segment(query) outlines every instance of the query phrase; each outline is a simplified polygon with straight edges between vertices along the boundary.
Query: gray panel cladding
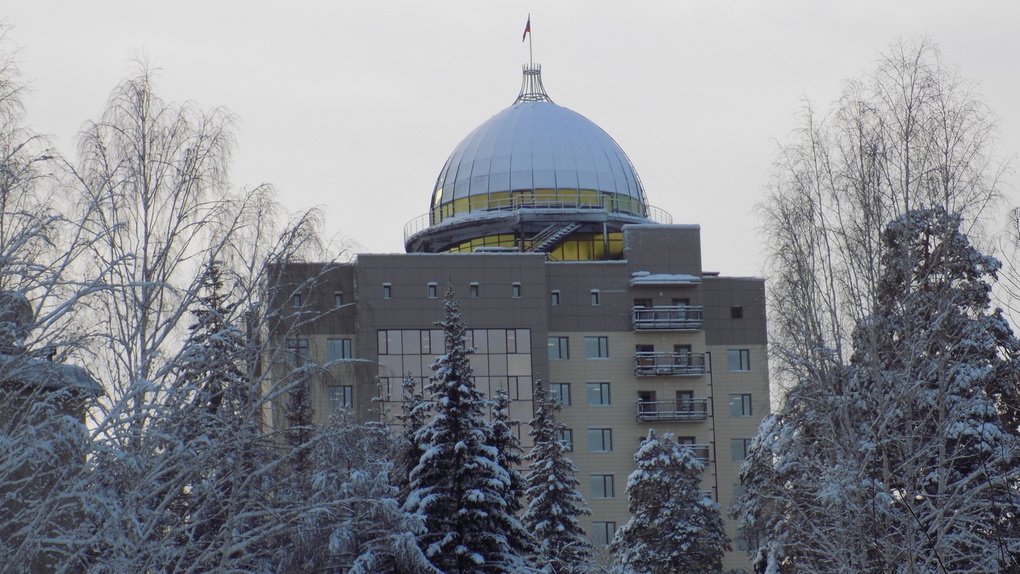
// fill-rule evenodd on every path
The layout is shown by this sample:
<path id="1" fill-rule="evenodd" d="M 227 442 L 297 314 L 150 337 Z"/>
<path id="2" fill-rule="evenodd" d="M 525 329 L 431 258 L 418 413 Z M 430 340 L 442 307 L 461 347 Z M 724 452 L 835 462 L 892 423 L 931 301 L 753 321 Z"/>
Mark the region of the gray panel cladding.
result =
<path id="1" fill-rule="evenodd" d="M 532 331 L 532 353 L 535 372 L 540 375 L 546 369 L 548 323 L 547 306 L 548 290 L 545 273 L 545 255 L 517 253 L 503 254 L 420 254 L 360 255 L 355 265 L 355 282 L 357 291 L 358 333 L 371 335 L 382 329 L 414 329 L 431 328 L 443 318 L 443 296 L 452 285 L 466 328 L 526 328 Z M 362 340 L 364 356 L 378 356 L 377 342 L 374 336 L 363 336 Z M 436 298 L 430 298 L 429 283 L 436 284 Z M 477 296 L 473 296 L 472 285 L 477 286 Z"/>
<path id="2" fill-rule="evenodd" d="M 604 262 L 572 262 L 548 264 L 548 290 L 545 296 L 549 314 L 549 330 L 555 332 L 574 332 L 579 331 L 592 332 L 629 331 L 631 311 L 633 303 L 629 285 L 631 271 L 626 262 L 620 261 Z M 549 305 L 552 290 L 559 291 L 559 306 Z M 598 306 L 592 303 L 592 290 L 598 291 Z"/>
<path id="3" fill-rule="evenodd" d="M 351 263 L 293 263 L 270 269 L 271 307 L 280 311 L 270 326 L 274 333 L 286 333 L 295 328 L 304 334 L 354 333 L 356 328 L 356 311 L 353 305 L 354 297 L 354 269 Z M 338 297 L 344 304 L 337 307 Z"/>
<path id="4" fill-rule="evenodd" d="M 624 226 L 624 257 L 631 265 L 635 271 L 646 271 L 653 273 L 687 274 L 697 276 L 702 274 L 700 238 L 700 227 L 696 225 L 668 225 L 640 224 Z"/>
<path id="5" fill-rule="evenodd" d="M 704 277 L 702 285 L 704 301 L 704 325 L 707 345 L 753 344 L 766 344 L 767 340 L 765 294 L 764 278 L 753 278 Z M 739 307 L 739 312 L 735 312 L 735 307 Z M 735 318 L 734 314 L 739 314 L 740 318 Z"/>

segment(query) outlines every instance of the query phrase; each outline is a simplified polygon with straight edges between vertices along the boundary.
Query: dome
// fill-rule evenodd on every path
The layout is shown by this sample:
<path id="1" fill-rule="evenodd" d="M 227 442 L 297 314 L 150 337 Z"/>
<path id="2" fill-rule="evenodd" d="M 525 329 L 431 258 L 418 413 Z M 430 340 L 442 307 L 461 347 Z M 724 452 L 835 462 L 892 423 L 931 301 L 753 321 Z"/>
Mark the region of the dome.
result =
<path id="1" fill-rule="evenodd" d="M 630 199 L 621 205 L 627 211 L 642 213 L 646 198 L 636 171 L 623 150 L 604 130 L 580 114 L 549 101 L 520 101 L 490 118 L 470 133 L 455 149 L 442 169 L 433 191 L 431 208 L 435 209 L 445 204 L 462 204 L 463 208 L 453 210 L 456 214 L 490 208 L 515 192 L 543 192 L 561 199 L 572 194 L 583 196 L 608 194 L 619 199 Z"/>
<path id="2" fill-rule="evenodd" d="M 544 91 L 539 66 L 525 66 L 523 86 L 514 104 L 482 123 L 458 144 L 442 168 L 434 186 L 428 213 L 405 225 L 405 246 L 408 252 L 468 252 L 482 249 L 545 252 L 553 259 L 568 260 L 609 259 L 622 257 L 622 226 L 629 223 L 672 222 L 668 215 L 648 205 L 642 183 L 626 154 L 604 130 L 580 114 L 554 103 Z"/>

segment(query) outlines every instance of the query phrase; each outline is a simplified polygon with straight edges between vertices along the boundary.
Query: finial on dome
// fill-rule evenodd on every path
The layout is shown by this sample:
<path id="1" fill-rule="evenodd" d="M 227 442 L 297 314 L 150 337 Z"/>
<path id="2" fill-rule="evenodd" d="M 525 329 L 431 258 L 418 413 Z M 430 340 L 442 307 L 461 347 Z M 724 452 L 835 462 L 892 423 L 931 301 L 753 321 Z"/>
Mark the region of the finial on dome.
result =
<path id="1" fill-rule="evenodd" d="M 551 99 L 546 92 L 543 85 L 541 77 L 541 64 L 529 64 L 523 66 L 523 78 L 521 90 L 517 98 L 514 103 L 542 101 L 553 103 Z"/>

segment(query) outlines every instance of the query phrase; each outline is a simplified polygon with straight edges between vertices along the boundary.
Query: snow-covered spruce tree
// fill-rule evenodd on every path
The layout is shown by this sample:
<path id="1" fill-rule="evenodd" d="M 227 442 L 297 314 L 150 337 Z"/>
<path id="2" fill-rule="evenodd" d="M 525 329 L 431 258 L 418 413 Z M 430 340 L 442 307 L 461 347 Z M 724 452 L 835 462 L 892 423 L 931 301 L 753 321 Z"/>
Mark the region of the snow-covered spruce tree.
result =
<path id="1" fill-rule="evenodd" d="M 829 571 L 928 573 L 953 572 L 1020 572 L 1020 491 L 1020 449 L 1016 425 L 1019 345 L 999 310 L 990 310 L 989 294 L 999 263 L 975 250 L 960 229 L 960 217 L 936 208 L 910 212 L 887 226 L 875 315 L 861 322 L 855 332 L 853 361 L 836 376 L 806 380 L 794 388 L 777 417 L 764 423 L 742 472 L 746 492 L 737 506 L 748 532 L 757 539 L 759 568 L 764 571 L 790 573 Z"/>
<path id="2" fill-rule="evenodd" d="M 418 466 L 424 449 L 418 443 L 418 432 L 425 425 L 432 407 L 431 402 L 424 400 L 423 394 L 418 388 L 418 380 L 408 371 L 402 381 L 402 391 L 401 414 L 396 415 L 402 426 L 398 442 L 398 452 L 395 462 L 396 469 L 394 483 L 400 490 L 400 499 L 402 504 L 406 499 L 409 492 L 409 478 L 414 468 Z"/>
<path id="3" fill-rule="evenodd" d="M 503 497 L 507 504 L 506 522 L 501 527 L 507 534 L 507 538 L 514 553 L 522 557 L 534 554 L 537 548 L 532 534 L 524 528 L 517 516 L 523 507 L 522 502 L 525 495 L 526 484 L 520 470 L 523 461 L 521 444 L 515 430 L 520 426 L 519 421 L 511 420 L 509 412 L 511 398 L 504 388 L 497 389 L 495 400 L 491 400 L 491 424 L 489 444 L 496 450 L 498 464 L 508 474 L 509 482 Z"/>
<path id="4" fill-rule="evenodd" d="M 537 562 L 544 574 L 584 574 L 589 572 L 593 557 L 593 547 L 578 519 L 579 516 L 591 514 L 586 502 L 578 489 L 579 483 L 575 477 L 577 469 L 567 455 L 567 446 L 559 436 L 566 425 L 556 420 L 555 414 L 561 407 L 551 398 L 541 381 L 537 380 L 534 387 L 535 414 L 530 423 L 534 446 L 528 455 L 529 467 L 526 493 L 530 504 L 520 519 L 538 543 Z"/>
<path id="5" fill-rule="evenodd" d="M 391 482 L 394 453 L 398 439 L 387 428 L 378 424 L 358 425 L 349 411 L 340 411 L 331 416 L 329 424 L 317 430 L 311 446 L 309 489 L 300 493 L 306 497 L 308 508 L 285 533 L 276 549 L 278 572 L 290 573 L 343 571 L 352 574 L 440 574 L 428 561 L 417 544 L 416 536 L 425 529 L 419 517 L 403 511 L 397 498 L 399 491 Z"/>
<path id="6" fill-rule="evenodd" d="M 452 288 L 447 291 L 444 304 L 445 318 L 439 323 L 445 334 L 445 352 L 432 367 L 435 371 L 426 389 L 434 406 L 434 418 L 419 430 L 416 441 L 424 450 L 419 463 L 410 474 L 410 492 L 404 508 L 423 517 L 426 531 L 418 537 L 419 545 L 433 564 L 447 574 L 492 574 L 526 571 L 521 557 L 515 553 L 505 525 L 515 520 L 504 497 L 510 486 L 510 477 L 500 465 L 498 450 L 490 445 L 491 427 L 486 419 L 488 402 L 475 385 L 468 357 L 470 350 L 466 345 L 466 332 Z"/>
<path id="7" fill-rule="evenodd" d="M 669 433 L 659 438 L 651 428 L 648 435 L 634 456 L 638 468 L 628 477 L 627 492 L 632 518 L 618 530 L 609 548 L 624 571 L 636 574 L 721 573 L 723 553 L 730 548 L 719 506 L 699 490 L 704 463 L 697 459 L 691 448 L 677 443 Z"/>
<path id="8" fill-rule="evenodd" d="M 874 476 L 885 488 L 902 516 L 896 531 L 909 554 L 903 557 L 925 572 L 1020 572 L 1020 431 L 1017 427 L 1020 399 L 1020 342 L 1014 337 L 1000 310 L 990 310 L 990 290 L 1000 265 L 998 261 L 975 250 L 960 229 L 962 219 L 939 208 L 912 211 L 889 225 L 883 237 L 885 245 L 876 316 L 858 326 L 853 364 L 861 393 L 867 396 L 899 396 L 881 433 L 874 434 Z"/>
<path id="9" fill-rule="evenodd" d="M 159 403 L 148 403 L 148 423 L 128 441 L 99 442 L 92 458 L 95 497 L 89 500 L 90 530 L 94 541 L 90 559 L 98 571 L 181 572 L 192 570 L 270 572 L 269 548 L 276 525 L 270 521 L 287 515 L 279 509 L 269 512 L 271 475 L 277 451 L 258 427 L 261 400 L 246 372 L 247 347 L 243 334 L 233 323 L 233 306 L 227 303 L 218 266 L 210 262 L 201 277 L 204 293 L 199 296 L 189 337 L 175 363 L 173 382 L 161 391 Z M 130 450 L 117 448 L 130 443 Z"/>

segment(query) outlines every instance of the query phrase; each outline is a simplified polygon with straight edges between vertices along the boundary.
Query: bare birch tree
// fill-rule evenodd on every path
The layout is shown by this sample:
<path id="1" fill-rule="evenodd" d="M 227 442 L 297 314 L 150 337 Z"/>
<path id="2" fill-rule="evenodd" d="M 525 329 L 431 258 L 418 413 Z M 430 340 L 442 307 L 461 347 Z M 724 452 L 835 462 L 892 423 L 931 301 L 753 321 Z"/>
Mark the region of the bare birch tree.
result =
<path id="1" fill-rule="evenodd" d="M 833 111 L 824 115 L 807 103 L 791 142 L 782 146 L 760 209 L 767 249 L 770 290 L 770 339 L 782 380 L 797 380 L 832 368 L 848 359 L 848 345 L 855 323 L 874 312 L 878 265 L 882 254 L 881 231 L 887 223 L 911 210 L 937 206 L 965 217 L 969 232 L 977 232 L 1000 195 L 1005 165 L 995 160 L 996 129 L 994 117 L 969 83 L 946 65 L 937 46 L 924 38 L 915 42 L 900 40 L 892 44 L 869 75 L 848 82 Z"/>

